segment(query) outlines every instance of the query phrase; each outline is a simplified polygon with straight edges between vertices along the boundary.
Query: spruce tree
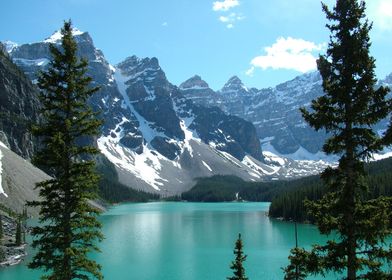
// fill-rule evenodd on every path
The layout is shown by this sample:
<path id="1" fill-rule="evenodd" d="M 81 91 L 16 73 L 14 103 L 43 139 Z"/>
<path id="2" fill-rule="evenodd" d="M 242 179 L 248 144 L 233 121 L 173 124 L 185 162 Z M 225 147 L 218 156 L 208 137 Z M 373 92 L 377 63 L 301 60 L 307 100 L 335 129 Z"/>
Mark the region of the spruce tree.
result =
<path id="1" fill-rule="evenodd" d="M 4 261 L 6 256 L 5 257 L 5 253 L 2 246 L 2 244 L 0 241 L 0 262 Z"/>
<path id="2" fill-rule="evenodd" d="M 239 234 L 238 238 L 235 244 L 234 254 L 236 259 L 232 262 L 230 267 L 233 271 L 234 276 L 228 277 L 226 278 L 229 280 L 248 280 L 248 279 L 245 274 L 245 270 L 243 266 L 243 262 L 244 262 L 248 256 L 244 255 L 243 249 L 243 245 L 241 237 L 241 234 Z"/>
<path id="3" fill-rule="evenodd" d="M 371 26 L 365 16 L 365 1 L 351 0 L 338 0 L 332 12 L 324 3 L 323 8 L 329 22 L 327 26 L 331 33 L 327 54 L 318 59 L 318 68 L 323 80 L 323 87 L 325 94 L 312 102 L 310 110 L 301 109 L 304 119 L 317 130 L 325 129 L 330 135 L 323 147 L 324 153 L 340 155 L 338 168 L 327 168 L 321 176 L 329 192 L 319 201 L 307 204 L 309 214 L 313 216 L 321 234 L 336 234 L 335 238 L 322 245 L 314 245 L 310 251 L 300 248 L 293 249 L 290 258 L 290 263 L 286 270 L 286 279 L 293 279 L 293 272 L 297 265 L 302 274 L 323 274 L 330 271 L 341 273 L 349 280 L 360 279 L 391 279 L 392 273 L 383 269 L 386 262 L 392 260 L 392 247 L 386 247 L 386 237 L 391 234 L 390 225 L 391 217 L 391 199 L 383 197 L 376 199 L 368 200 L 368 187 L 365 181 L 367 175 L 364 169 L 364 162 L 374 153 L 380 151 L 385 143 L 372 128 L 377 123 L 388 116 L 391 110 L 390 102 L 386 97 L 389 89 L 382 87 L 376 89 L 375 60 L 369 53 L 370 44 L 369 33 Z"/>
<path id="4" fill-rule="evenodd" d="M 3 228 L 2 215 L 0 215 L 0 243 L 2 241 L 3 237 Z"/>
<path id="5" fill-rule="evenodd" d="M 101 225 L 97 220 L 98 210 L 89 204 L 89 200 L 95 199 L 98 180 L 92 158 L 98 151 L 93 146 L 86 144 L 88 138 L 97 135 L 101 122 L 97 120 L 97 116 L 87 104 L 87 99 L 99 89 L 90 86 L 92 79 L 86 75 L 87 67 L 87 60 L 77 58 L 77 46 L 72 34 L 71 21 L 63 23 L 61 46 L 49 45 L 52 57 L 48 71 L 41 74 L 38 81 L 41 94 L 43 123 L 33 128 L 33 133 L 42 140 L 41 148 L 34 157 L 35 164 L 45 169 L 53 178 L 37 184 L 42 200 L 29 203 L 29 206 L 40 207 L 39 226 L 33 227 L 32 232 L 34 239 L 32 245 L 37 251 L 28 267 L 32 269 L 41 269 L 46 273 L 41 279 L 61 280 L 80 279 L 102 279 L 99 264 L 87 257 L 92 251 L 100 251 L 96 244 L 103 238 L 100 231 Z"/>
<path id="6" fill-rule="evenodd" d="M 17 246 L 21 246 L 22 242 L 22 235 L 21 222 L 20 217 L 17 222 L 16 228 L 15 239 L 15 245 Z"/>
<path id="7" fill-rule="evenodd" d="M 5 254 L 3 248 L 3 230 L 2 215 L 0 215 L 0 262 L 4 260 L 5 258 Z"/>

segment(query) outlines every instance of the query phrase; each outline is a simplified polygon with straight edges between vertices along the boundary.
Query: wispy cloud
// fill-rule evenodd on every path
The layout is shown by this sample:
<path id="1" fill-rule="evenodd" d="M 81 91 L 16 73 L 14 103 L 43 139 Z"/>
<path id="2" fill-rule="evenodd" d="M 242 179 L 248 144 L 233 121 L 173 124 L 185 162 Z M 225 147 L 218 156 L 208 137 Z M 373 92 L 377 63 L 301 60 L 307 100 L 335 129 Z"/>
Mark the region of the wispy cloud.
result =
<path id="1" fill-rule="evenodd" d="M 234 23 L 238 21 L 243 20 L 245 17 L 243 15 L 239 15 L 235 13 L 231 13 L 230 15 L 224 16 L 220 16 L 219 19 L 222 23 L 225 23 L 227 28 L 230 29 L 234 27 Z"/>
<path id="2" fill-rule="evenodd" d="M 224 16 L 220 16 L 219 19 L 221 22 L 225 23 L 230 21 L 229 17 Z"/>
<path id="3" fill-rule="evenodd" d="M 290 37 L 286 38 L 281 37 L 271 46 L 263 48 L 266 53 L 265 55 L 258 56 L 252 59 L 251 64 L 251 68 L 245 73 L 249 76 L 252 76 L 256 68 L 260 68 L 264 70 L 271 68 L 272 69 L 282 69 L 295 70 L 304 73 L 316 69 L 316 59 L 315 53 L 319 52 L 325 48 L 326 44 L 316 44 L 312 42 L 301 39 L 296 39 Z"/>
<path id="4" fill-rule="evenodd" d="M 390 0 L 373 0 L 367 2 L 368 7 L 368 11 L 370 19 L 374 22 L 374 27 L 382 31 L 392 31 L 392 1 Z"/>
<path id="5" fill-rule="evenodd" d="M 163 22 L 161 25 L 164 27 L 167 27 L 168 25 L 168 23 L 167 22 Z"/>
<path id="6" fill-rule="evenodd" d="M 219 1 L 213 2 L 213 10 L 216 11 L 227 11 L 239 5 L 239 1 L 237 0 L 225 0 L 223 1 Z"/>

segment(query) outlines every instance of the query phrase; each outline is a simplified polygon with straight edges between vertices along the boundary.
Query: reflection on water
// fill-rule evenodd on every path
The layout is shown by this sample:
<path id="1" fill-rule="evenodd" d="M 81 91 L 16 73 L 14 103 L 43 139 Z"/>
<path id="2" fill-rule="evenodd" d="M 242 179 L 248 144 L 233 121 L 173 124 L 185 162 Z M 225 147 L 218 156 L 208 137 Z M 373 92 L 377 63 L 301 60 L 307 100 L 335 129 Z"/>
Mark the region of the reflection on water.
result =
<path id="1" fill-rule="evenodd" d="M 294 224 L 269 219 L 266 215 L 269 203 L 213 203 L 209 204 L 197 203 L 147 203 L 145 204 L 126 204 L 117 206 L 111 209 L 101 217 L 104 232 L 106 239 L 99 245 L 103 253 L 94 255 L 93 258 L 103 265 L 103 272 L 106 280 L 136 279 L 157 280 L 211 280 L 224 279 L 231 274 L 229 265 L 233 258 L 233 249 L 238 233 L 242 234 L 245 246 L 244 250 L 248 257 L 245 265 L 249 279 L 282 279 L 281 267 L 286 265 L 289 251 L 294 245 Z M 23 265 L 0 271 L 0 280 L 31 279 L 38 279 L 38 273 L 27 270 Z M 325 241 L 313 226 L 307 225 L 299 225 L 299 232 L 300 245 L 307 246 L 313 243 Z"/>

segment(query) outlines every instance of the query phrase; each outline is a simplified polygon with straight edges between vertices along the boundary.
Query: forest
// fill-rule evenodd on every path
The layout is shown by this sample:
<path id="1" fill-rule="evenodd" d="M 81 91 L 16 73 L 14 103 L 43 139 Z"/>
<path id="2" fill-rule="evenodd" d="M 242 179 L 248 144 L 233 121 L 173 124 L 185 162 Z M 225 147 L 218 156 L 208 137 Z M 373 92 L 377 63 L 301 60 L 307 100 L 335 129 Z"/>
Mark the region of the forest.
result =
<path id="1" fill-rule="evenodd" d="M 237 200 L 237 192 L 239 201 L 271 201 L 269 216 L 276 218 L 282 218 L 286 220 L 296 220 L 300 222 L 313 220 L 306 213 L 303 202 L 306 199 L 313 201 L 320 199 L 326 193 L 326 189 L 322 181 L 319 176 L 311 176 L 295 180 L 264 182 L 245 182 L 240 178 L 233 176 L 215 176 L 208 178 L 200 178 L 192 189 L 182 194 L 180 199 L 193 202 L 220 202 L 233 201 Z M 369 175 L 368 179 L 369 189 L 369 198 L 376 198 L 382 195 L 388 196 L 392 196 L 392 174 L 390 171 L 392 168 L 392 158 L 366 163 L 366 170 Z"/>

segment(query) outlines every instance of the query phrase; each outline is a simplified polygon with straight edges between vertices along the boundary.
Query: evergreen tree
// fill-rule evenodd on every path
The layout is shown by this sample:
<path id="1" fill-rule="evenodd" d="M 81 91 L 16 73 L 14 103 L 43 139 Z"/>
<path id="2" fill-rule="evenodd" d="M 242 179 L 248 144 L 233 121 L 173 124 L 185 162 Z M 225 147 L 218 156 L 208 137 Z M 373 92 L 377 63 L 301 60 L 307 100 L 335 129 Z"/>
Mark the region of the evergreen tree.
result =
<path id="1" fill-rule="evenodd" d="M 25 206 L 23 209 L 22 218 L 23 224 L 22 239 L 23 243 L 26 243 L 26 239 L 27 223 L 27 217 L 28 219 L 27 209 Z"/>
<path id="2" fill-rule="evenodd" d="M 245 270 L 243 266 L 243 262 L 244 262 L 248 256 L 244 255 L 243 249 L 243 245 L 241 237 L 241 234 L 239 234 L 238 238 L 235 244 L 234 254 L 236 259 L 232 262 L 230 267 L 233 271 L 234 276 L 230 277 L 227 277 L 228 280 L 248 280 L 248 279 L 245 274 Z"/>
<path id="3" fill-rule="evenodd" d="M 22 242 L 22 235 L 21 222 L 20 217 L 17 222 L 15 238 L 15 245 L 17 246 L 21 246 Z"/>
<path id="4" fill-rule="evenodd" d="M 3 228 L 2 215 L 0 215 L 0 243 L 2 241 L 3 237 Z"/>
<path id="5" fill-rule="evenodd" d="M 2 244 L 0 241 L 0 262 L 4 261 L 5 259 L 5 253 L 2 246 Z"/>
<path id="6" fill-rule="evenodd" d="M 102 279 L 99 264 L 88 258 L 88 254 L 99 249 L 95 244 L 103 238 L 100 231 L 101 225 L 97 220 L 98 210 L 91 206 L 88 201 L 96 198 L 96 188 L 98 181 L 92 156 L 98 152 L 95 148 L 87 144 L 89 137 L 96 136 L 101 122 L 96 119 L 96 115 L 86 103 L 88 98 L 99 89 L 89 86 L 92 79 L 86 76 L 87 66 L 87 60 L 77 58 L 77 46 L 72 34 L 71 21 L 63 23 L 61 46 L 50 45 L 50 50 L 53 57 L 48 71 L 40 75 L 38 85 L 41 90 L 43 124 L 33 128 L 34 134 L 42 139 L 42 148 L 34 157 L 34 163 L 45 169 L 53 178 L 37 184 L 42 200 L 29 203 L 29 206 L 40 206 L 39 226 L 33 227 L 32 232 L 34 238 L 32 246 L 38 250 L 28 268 L 41 269 L 47 273 L 41 279 L 61 280 L 80 279 Z"/>
<path id="7" fill-rule="evenodd" d="M 392 249 L 384 247 L 386 238 L 390 234 L 391 208 L 391 199 L 383 197 L 377 199 L 367 200 L 368 187 L 365 179 L 367 175 L 364 169 L 364 162 L 372 153 L 382 150 L 384 141 L 372 129 L 373 125 L 388 116 L 391 109 L 386 98 L 389 89 L 382 87 L 375 89 L 376 81 L 374 72 L 375 60 L 369 53 L 370 44 L 369 33 L 371 26 L 365 15 L 365 2 L 356 0 L 338 0 L 332 12 L 324 3 L 322 8 L 330 22 L 327 26 L 331 33 L 327 54 L 318 59 L 318 68 L 323 80 L 323 87 L 325 94 L 312 102 L 310 111 L 301 108 L 304 119 L 317 130 L 325 129 L 331 136 L 323 146 L 324 152 L 341 156 L 337 169 L 327 168 L 321 176 L 328 190 L 321 200 L 307 204 L 309 211 L 322 234 L 337 233 L 336 239 L 328 241 L 326 245 L 315 245 L 310 251 L 300 248 L 293 249 L 290 258 L 290 264 L 286 269 L 286 279 L 290 279 L 297 263 L 301 272 L 308 274 L 323 274 L 329 271 L 344 273 L 349 280 L 360 279 L 390 279 L 392 274 L 382 270 L 386 261 L 392 260 Z"/>
<path id="8" fill-rule="evenodd" d="M 3 228 L 2 217 L 0 214 L 0 262 L 4 260 L 5 256 L 5 254 L 3 248 Z"/>

